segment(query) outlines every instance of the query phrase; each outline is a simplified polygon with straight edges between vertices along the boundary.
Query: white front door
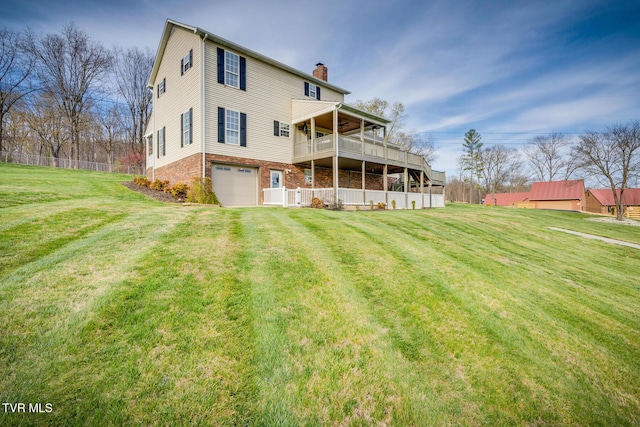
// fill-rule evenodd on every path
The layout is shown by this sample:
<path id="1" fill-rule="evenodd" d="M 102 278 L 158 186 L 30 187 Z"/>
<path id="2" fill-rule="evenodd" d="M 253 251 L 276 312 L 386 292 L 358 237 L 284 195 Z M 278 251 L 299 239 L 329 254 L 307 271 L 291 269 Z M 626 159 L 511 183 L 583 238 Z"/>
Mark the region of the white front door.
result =
<path id="1" fill-rule="evenodd" d="M 271 170 L 270 175 L 271 188 L 281 188 L 283 185 L 283 176 L 282 171 L 277 171 Z"/>

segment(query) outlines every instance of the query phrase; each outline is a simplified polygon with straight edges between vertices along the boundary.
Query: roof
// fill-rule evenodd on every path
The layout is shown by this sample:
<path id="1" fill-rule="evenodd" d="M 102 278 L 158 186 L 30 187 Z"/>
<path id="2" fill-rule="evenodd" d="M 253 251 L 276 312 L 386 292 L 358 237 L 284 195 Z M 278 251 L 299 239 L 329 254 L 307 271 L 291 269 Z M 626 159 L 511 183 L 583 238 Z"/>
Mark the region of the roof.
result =
<path id="1" fill-rule="evenodd" d="M 511 206 L 517 203 L 527 200 L 530 194 L 529 192 L 516 192 L 512 193 L 488 193 L 485 198 L 485 205 L 506 206 Z"/>
<path id="2" fill-rule="evenodd" d="M 613 195 L 613 191 L 610 189 L 590 189 L 589 191 L 598 201 L 601 205 L 606 206 L 614 206 L 615 204 Z M 640 206 L 640 188 L 628 188 L 624 190 L 624 198 L 623 202 L 625 206 Z M 617 193 L 619 197 L 620 192 L 618 189 Z"/>
<path id="3" fill-rule="evenodd" d="M 158 49 L 155 58 L 151 74 L 148 83 L 148 87 L 153 87 L 160 65 L 160 59 L 163 55 L 172 29 L 178 27 L 198 35 L 204 39 L 251 57 L 274 66 L 283 70 L 299 76 L 313 83 L 336 91 L 345 95 L 350 94 L 351 92 L 320 79 L 315 78 L 310 74 L 301 71 L 270 58 L 244 47 L 227 40 L 197 27 L 190 26 L 170 19 L 167 19 Z"/>
<path id="4" fill-rule="evenodd" d="M 585 192 L 583 180 L 568 180 L 566 181 L 534 182 L 530 193 L 529 200 L 583 200 Z"/>

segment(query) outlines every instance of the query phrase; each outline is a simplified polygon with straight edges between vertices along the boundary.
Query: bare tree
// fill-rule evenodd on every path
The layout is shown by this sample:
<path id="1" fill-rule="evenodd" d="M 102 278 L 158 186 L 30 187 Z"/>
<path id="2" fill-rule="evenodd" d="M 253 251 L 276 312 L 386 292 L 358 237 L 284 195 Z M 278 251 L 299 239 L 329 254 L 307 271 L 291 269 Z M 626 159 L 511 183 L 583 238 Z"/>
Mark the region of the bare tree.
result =
<path id="1" fill-rule="evenodd" d="M 580 141 L 575 147 L 575 152 L 579 160 L 579 164 L 586 172 L 595 177 L 603 184 L 611 188 L 616 206 L 616 216 L 618 220 L 622 220 L 624 215 L 624 192 L 629 182 L 637 178 L 640 174 L 640 121 L 635 121 L 628 124 L 610 126 L 603 132 L 590 131 L 580 135 Z"/>
<path id="2" fill-rule="evenodd" d="M 153 66 L 154 56 L 148 49 L 143 51 L 135 47 L 125 51 L 115 48 L 114 84 L 118 93 L 127 106 L 128 114 L 129 141 L 132 149 L 141 159 L 145 159 L 145 142 L 144 133 L 147 122 L 151 114 L 153 93 L 147 87 L 147 82 Z"/>
<path id="3" fill-rule="evenodd" d="M 48 34 L 34 41 L 31 49 L 38 59 L 36 70 L 38 78 L 44 90 L 54 95 L 59 109 L 63 112 L 70 125 L 71 136 L 70 157 L 75 160 L 77 168 L 80 157 L 80 134 L 82 126 L 82 121 L 88 106 L 88 100 L 96 86 L 106 74 L 112 62 L 112 54 L 98 42 L 94 41 L 83 31 L 72 23 L 65 26 L 61 34 Z"/>
<path id="4" fill-rule="evenodd" d="M 43 150 L 52 157 L 52 166 L 57 167 L 64 147 L 68 145 L 69 137 L 68 128 L 65 119 L 57 105 L 53 95 L 44 92 L 31 103 L 25 114 L 24 120 L 32 131 L 37 135 L 40 146 L 40 156 Z"/>
<path id="5" fill-rule="evenodd" d="M 4 150 L 3 140 L 5 128 L 5 120 L 11 109 L 17 102 L 34 90 L 28 83 L 34 66 L 34 57 L 28 54 L 25 45 L 30 34 L 22 34 L 5 28 L 0 30 L 0 151 Z"/>
<path id="6" fill-rule="evenodd" d="M 479 152 L 479 160 L 483 166 L 482 171 L 483 192 L 488 193 L 503 192 L 507 190 L 512 179 L 518 172 L 521 168 L 521 162 L 518 150 L 508 148 L 502 145 L 495 145 L 490 147 L 485 148 Z"/>
<path id="7" fill-rule="evenodd" d="M 534 178 L 538 181 L 552 181 L 555 179 L 569 179 L 576 170 L 577 166 L 576 160 L 571 154 L 569 149 L 571 142 L 566 136 L 561 133 L 554 132 L 544 136 L 536 136 L 524 150 L 524 154 L 527 159 Z"/>
<path id="8" fill-rule="evenodd" d="M 96 142 L 104 151 L 107 157 L 108 171 L 112 173 L 112 167 L 114 160 L 114 156 L 118 145 L 123 142 L 124 138 L 123 125 L 123 118 L 121 113 L 115 104 L 112 107 L 98 114 L 98 119 L 99 125 L 97 128 Z"/>
<path id="9" fill-rule="evenodd" d="M 406 118 L 405 107 L 403 103 L 397 102 L 391 104 L 387 101 L 376 97 L 366 101 L 358 100 L 353 103 L 354 107 L 364 111 L 366 111 L 391 121 L 390 122 L 387 128 L 387 140 L 398 145 L 402 145 L 402 141 L 398 140 L 397 133 L 402 130 Z"/>

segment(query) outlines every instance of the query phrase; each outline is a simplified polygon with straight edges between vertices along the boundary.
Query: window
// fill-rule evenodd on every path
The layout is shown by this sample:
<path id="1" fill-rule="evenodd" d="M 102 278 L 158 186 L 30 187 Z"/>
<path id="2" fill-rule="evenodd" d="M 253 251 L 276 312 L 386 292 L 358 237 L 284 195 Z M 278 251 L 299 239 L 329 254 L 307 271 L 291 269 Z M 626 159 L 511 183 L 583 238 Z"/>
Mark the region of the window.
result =
<path id="1" fill-rule="evenodd" d="M 271 188 L 281 188 L 282 186 L 282 171 L 276 171 L 272 170 L 270 173 L 270 178 Z"/>
<path id="2" fill-rule="evenodd" d="M 218 83 L 231 87 L 246 91 L 246 58 L 225 50 L 221 48 L 217 48 L 217 79 Z"/>
<path id="3" fill-rule="evenodd" d="M 161 128 L 163 129 L 158 130 L 157 145 L 158 147 L 157 152 L 157 157 L 159 158 L 166 155 L 165 133 L 165 127 Z"/>
<path id="4" fill-rule="evenodd" d="M 193 119 L 192 121 L 193 113 L 193 108 L 186 112 L 181 115 L 181 146 L 190 145 L 193 141 Z"/>
<path id="5" fill-rule="evenodd" d="M 237 88 L 239 85 L 239 56 L 231 52 L 227 51 L 225 54 L 225 84 Z"/>
<path id="6" fill-rule="evenodd" d="M 239 135 L 240 127 L 239 118 L 239 114 L 237 111 L 229 110 L 227 108 L 226 114 L 225 139 L 226 143 L 235 145 L 239 145 Z"/>
<path id="7" fill-rule="evenodd" d="M 193 50 L 190 50 L 181 61 L 181 75 L 184 75 L 193 65 Z"/>
<path id="8" fill-rule="evenodd" d="M 153 140 L 152 135 L 149 135 L 147 138 L 148 154 L 150 157 L 153 153 Z"/>
<path id="9" fill-rule="evenodd" d="M 218 107 L 218 142 L 236 145 L 243 147 L 247 147 L 247 118 L 246 114 L 232 110 L 226 110 L 222 107 Z"/>
<path id="10" fill-rule="evenodd" d="M 305 182 L 307 184 L 312 184 L 312 173 L 311 169 L 306 169 L 304 170 Z"/>
<path id="11" fill-rule="evenodd" d="M 314 84 L 305 81 L 304 86 L 305 92 L 305 96 L 306 96 L 319 100 L 321 99 L 321 95 L 320 87 Z"/>
<path id="12" fill-rule="evenodd" d="M 287 139 L 290 135 L 290 125 L 287 123 L 276 121 L 274 121 L 274 136 L 278 136 L 287 137 Z"/>
<path id="13" fill-rule="evenodd" d="M 157 89 L 157 97 L 159 98 L 160 96 L 166 92 L 166 78 L 162 78 L 164 79 L 158 84 Z"/>

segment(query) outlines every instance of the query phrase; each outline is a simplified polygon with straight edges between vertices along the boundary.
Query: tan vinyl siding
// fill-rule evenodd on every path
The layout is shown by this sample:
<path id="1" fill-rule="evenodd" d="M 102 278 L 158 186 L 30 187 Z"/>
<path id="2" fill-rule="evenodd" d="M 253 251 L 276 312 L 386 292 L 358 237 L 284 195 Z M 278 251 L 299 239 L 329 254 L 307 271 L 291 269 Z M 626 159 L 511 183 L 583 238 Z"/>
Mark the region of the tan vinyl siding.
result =
<path id="1" fill-rule="evenodd" d="M 291 101 L 292 105 L 292 118 L 295 119 L 301 118 L 312 114 L 316 112 L 330 107 L 336 103 L 334 102 L 317 101 L 309 100 L 301 100 L 295 99 Z M 322 94 L 323 98 L 324 96 L 323 92 Z"/>
<path id="2" fill-rule="evenodd" d="M 285 163 L 292 162 L 293 128 L 289 138 L 274 136 L 273 130 L 274 120 L 291 124 L 292 116 L 292 99 L 304 99 L 304 79 L 291 73 L 249 56 L 245 56 L 238 52 L 230 51 L 245 57 L 247 73 L 246 80 L 247 90 L 245 91 L 217 83 L 217 45 L 206 41 L 206 124 L 206 153 Z M 247 147 L 218 143 L 218 121 L 217 117 L 218 107 L 235 110 L 247 114 Z M 321 100 L 341 102 L 345 99 L 343 94 L 321 85 Z"/>
<path id="3" fill-rule="evenodd" d="M 154 147 L 153 160 L 156 168 L 201 152 L 200 138 L 201 134 L 201 40 L 199 36 L 178 27 L 174 27 L 168 40 L 166 49 L 160 63 L 153 89 L 154 107 L 153 127 L 154 131 Z M 191 107 L 193 109 L 192 124 L 192 144 L 181 147 L 181 114 L 188 112 Z M 158 158 L 157 141 L 157 131 L 166 126 L 165 142 L 166 146 L 166 156 Z M 188 53 L 193 49 L 193 66 L 181 76 L 181 61 Z M 166 92 L 158 98 L 158 84 L 166 77 Z"/>

